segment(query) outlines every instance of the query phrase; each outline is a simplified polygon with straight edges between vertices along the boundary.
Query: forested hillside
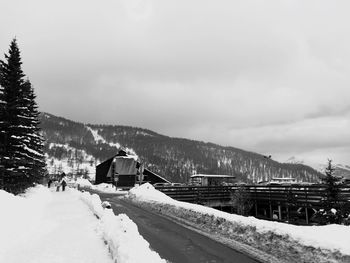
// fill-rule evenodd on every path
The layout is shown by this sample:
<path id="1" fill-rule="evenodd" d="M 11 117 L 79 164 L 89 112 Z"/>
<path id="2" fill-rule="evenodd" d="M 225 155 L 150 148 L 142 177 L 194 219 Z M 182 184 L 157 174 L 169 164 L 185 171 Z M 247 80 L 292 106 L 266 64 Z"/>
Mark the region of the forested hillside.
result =
<path id="1" fill-rule="evenodd" d="M 62 158 L 80 159 L 79 162 L 89 162 L 94 165 L 116 154 L 120 146 L 128 151 L 137 155 L 142 163 L 151 170 L 175 182 L 187 182 L 190 176 L 195 173 L 236 175 L 239 180 L 246 182 L 256 182 L 269 180 L 273 177 L 293 177 L 299 181 L 318 182 L 320 174 L 307 165 L 280 163 L 255 153 L 242 150 L 232 147 L 225 147 L 215 144 L 179 138 L 173 138 L 155 133 L 149 130 L 125 126 L 99 125 L 86 125 L 48 114 L 44 112 L 41 116 L 41 126 L 46 139 L 45 150 L 49 158 L 63 159 Z M 84 153 L 85 157 L 81 154 L 76 153 Z M 83 161 L 82 158 L 89 158 Z"/>

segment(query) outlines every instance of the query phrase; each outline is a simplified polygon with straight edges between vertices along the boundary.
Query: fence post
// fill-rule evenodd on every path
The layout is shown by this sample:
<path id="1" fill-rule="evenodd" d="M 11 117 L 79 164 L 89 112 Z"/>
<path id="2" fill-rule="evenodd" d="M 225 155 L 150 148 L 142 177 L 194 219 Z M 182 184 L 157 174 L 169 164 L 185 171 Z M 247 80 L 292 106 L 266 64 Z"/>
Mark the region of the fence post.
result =
<path id="1" fill-rule="evenodd" d="M 282 216 L 281 205 L 278 205 L 279 221 L 280 220 L 282 220 Z"/>
<path id="2" fill-rule="evenodd" d="M 270 215 L 270 219 L 273 219 L 273 214 L 271 201 L 269 201 Z"/>

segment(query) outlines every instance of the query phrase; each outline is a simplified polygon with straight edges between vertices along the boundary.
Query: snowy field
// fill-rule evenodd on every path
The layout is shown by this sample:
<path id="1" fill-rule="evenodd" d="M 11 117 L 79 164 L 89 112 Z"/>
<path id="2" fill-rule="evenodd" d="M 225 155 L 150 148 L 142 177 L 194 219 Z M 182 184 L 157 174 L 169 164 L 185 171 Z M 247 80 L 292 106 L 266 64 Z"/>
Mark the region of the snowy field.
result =
<path id="1" fill-rule="evenodd" d="M 165 260 L 161 259 L 158 254 L 150 249 L 148 243 L 139 233 L 136 225 L 124 214 L 115 216 L 111 209 L 104 209 L 98 196 L 80 192 L 74 189 L 69 189 L 64 192 L 56 192 L 41 185 L 30 189 L 24 196 L 15 196 L 0 189 L 0 204 L 2 215 L 0 219 L 0 262 L 13 263 L 25 262 L 30 263 L 111 263 L 116 262 L 120 263 L 159 262 L 165 263 Z M 138 246 L 138 253 L 135 253 L 135 246 Z"/>

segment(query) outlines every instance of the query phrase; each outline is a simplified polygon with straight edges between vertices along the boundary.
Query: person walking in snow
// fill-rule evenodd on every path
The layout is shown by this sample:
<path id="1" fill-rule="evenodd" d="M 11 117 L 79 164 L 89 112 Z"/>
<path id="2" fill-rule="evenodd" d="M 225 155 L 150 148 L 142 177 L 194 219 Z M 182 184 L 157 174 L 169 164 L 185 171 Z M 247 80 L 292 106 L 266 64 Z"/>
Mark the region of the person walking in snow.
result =
<path id="1" fill-rule="evenodd" d="M 57 179 L 57 181 L 55 181 L 56 191 L 57 192 L 61 191 L 60 190 L 60 183 Z"/>
<path id="2" fill-rule="evenodd" d="M 49 179 L 48 184 L 48 188 L 50 188 L 53 181 L 51 180 L 53 179 Z"/>
<path id="3" fill-rule="evenodd" d="M 65 188 L 67 184 L 67 180 L 65 174 L 66 173 L 62 173 L 61 177 L 62 176 L 60 183 L 62 186 L 62 191 L 65 191 Z"/>

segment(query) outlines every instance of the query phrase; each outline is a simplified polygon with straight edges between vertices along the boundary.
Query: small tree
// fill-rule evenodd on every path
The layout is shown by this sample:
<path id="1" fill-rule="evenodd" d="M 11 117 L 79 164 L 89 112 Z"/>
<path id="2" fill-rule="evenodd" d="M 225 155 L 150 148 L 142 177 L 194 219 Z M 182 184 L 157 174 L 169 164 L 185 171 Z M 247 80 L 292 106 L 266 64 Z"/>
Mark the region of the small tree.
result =
<path id="1" fill-rule="evenodd" d="M 326 190 L 324 196 L 324 208 L 328 210 L 332 208 L 336 207 L 339 197 L 339 188 L 338 186 L 341 179 L 340 177 L 336 177 L 334 174 L 335 170 L 334 166 L 332 164 L 332 160 L 328 159 L 328 164 L 325 170 L 325 172 L 326 176 L 322 179 L 324 183 L 326 186 Z"/>
<path id="2" fill-rule="evenodd" d="M 286 194 L 287 204 L 287 209 L 288 221 L 295 220 L 295 217 L 291 216 L 293 217 L 289 216 L 291 215 L 291 210 L 294 210 L 297 205 L 297 198 L 295 194 L 293 192 L 291 188 L 290 188 Z"/>
<path id="3" fill-rule="evenodd" d="M 232 193 L 231 198 L 232 206 L 236 208 L 237 212 L 237 214 L 246 216 L 250 214 L 249 213 L 253 205 L 253 203 L 251 199 L 250 194 L 244 186 L 240 186 Z"/>
<path id="4" fill-rule="evenodd" d="M 328 159 L 328 164 L 325 170 L 325 174 L 326 174 L 322 180 L 326 187 L 325 192 L 323 196 L 323 209 L 321 209 L 316 213 L 314 217 L 314 221 L 322 225 L 329 224 L 337 223 L 338 224 L 342 222 L 345 214 L 341 210 L 342 205 L 339 201 L 339 183 L 342 178 L 334 176 L 335 169 L 332 164 L 332 160 Z"/>

